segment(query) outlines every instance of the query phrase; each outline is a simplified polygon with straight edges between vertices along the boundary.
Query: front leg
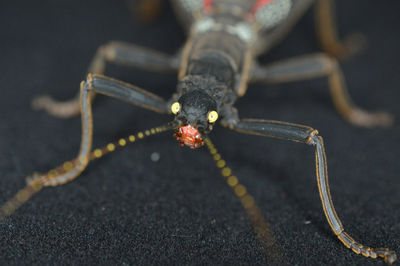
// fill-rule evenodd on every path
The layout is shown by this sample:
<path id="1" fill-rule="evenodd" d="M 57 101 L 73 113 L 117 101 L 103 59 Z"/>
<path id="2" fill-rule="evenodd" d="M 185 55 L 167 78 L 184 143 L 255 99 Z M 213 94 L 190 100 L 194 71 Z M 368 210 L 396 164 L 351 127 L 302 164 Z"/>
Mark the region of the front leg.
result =
<path id="1" fill-rule="evenodd" d="M 90 161 L 100 158 L 108 153 L 113 152 L 116 148 L 125 146 L 128 142 L 132 143 L 139 139 L 171 129 L 176 126 L 172 123 L 140 132 L 136 135 L 130 135 L 129 138 L 121 138 L 117 143 L 108 143 L 105 147 L 96 149 L 91 153 L 93 127 L 91 105 L 92 98 L 90 94 L 95 92 L 107 95 L 157 112 L 164 113 L 168 113 L 167 104 L 164 100 L 153 94 L 135 86 L 112 79 L 99 75 L 88 75 L 87 80 L 81 82 L 80 97 L 80 102 L 82 122 L 82 136 L 80 150 L 78 156 L 73 160 L 64 162 L 61 166 L 55 168 L 43 174 L 34 173 L 34 175 L 27 178 L 27 186 L 19 191 L 15 196 L 0 207 L 0 222 L 5 218 L 15 212 L 21 206 L 44 187 L 61 185 L 75 179 L 86 167 Z"/>
<path id="2" fill-rule="evenodd" d="M 347 248 L 351 248 L 355 253 L 364 255 L 364 256 L 373 258 L 382 257 L 388 263 L 392 263 L 397 259 L 395 252 L 385 248 L 371 248 L 363 245 L 355 241 L 349 234 L 344 231 L 344 228 L 335 210 L 332 200 L 329 187 L 326 157 L 323 141 L 322 137 L 318 135 L 318 131 L 310 127 L 301 125 L 269 120 L 264 120 L 246 119 L 238 122 L 232 129 L 242 133 L 282 139 L 287 140 L 304 143 L 315 147 L 316 163 L 316 171 L 318 187 L 321 200 L 326 218 L 332 230 L 335 234 Z"/>
<path id="3" fill-rule="evenodd" d="M 45 186 L 55 186 L 63 184 L 73 180 L 85 169 L 88 163 L 92 145 L 93 125 L 93 120 L 91 104 L 92 98 L 90 94 L 94 92 L 106 95 L 112 97 L 134 104 L 143 108 L 155 111 L 161 113 L 168 113 L 167 103 L 161 98 L 151 93 L 132 85 L 100 75 L 93 75 L 89 74 L 86 81 L 82 81 L 80 91 L 80 103 L 82 126 L 82 135 L 80 149 L 79 153 L 72 167 L 67 171 L 60 174 L 54 174 L 50 173 L 45 175 L 37 175 L 29 182 L 33 182 L 39 180 Z"/>
<path id="4" fill-rule="evenodd" d="M 328 78 L 331 96 L 335 107 L 339 114 L 349 122 L 357 126 L 368 127 L 384 127 L 393 125 L 393 117 L 389 114 L 385 112 L 371 112 L 358 107 L 352 100 L 348 91 L 342 71 L 337 60 L 324 54 L 310 54 L 312 55 L 301 56 L 285 60 L 262 67 L 256 65 L 253 69 L 250 75 L 250 81 L 254 82 L 275 83 L 291 82 L 295 81 L 306 80 L 324 77 Z"/>

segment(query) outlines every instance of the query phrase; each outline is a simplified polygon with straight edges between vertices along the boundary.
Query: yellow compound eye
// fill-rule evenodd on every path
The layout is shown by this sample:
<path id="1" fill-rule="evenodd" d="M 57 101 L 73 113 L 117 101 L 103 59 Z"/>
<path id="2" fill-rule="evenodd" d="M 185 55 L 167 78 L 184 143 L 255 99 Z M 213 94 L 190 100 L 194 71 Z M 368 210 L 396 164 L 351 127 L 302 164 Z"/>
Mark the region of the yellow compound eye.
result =
<path id="1" fill-rule="evenodd" d="M 171 107 L 171 109 L 172 113 L 176 115 L 180 110 L 181 108 L 181 106 L 179 102 L 174 102 Z"/>
<path id="2" fill-rule="evenodd" d="M 215 111 L 210 111 L 208 114 L 208 120 L 210 123 L 214 123 L 218 118 L 218 113 Z"/>

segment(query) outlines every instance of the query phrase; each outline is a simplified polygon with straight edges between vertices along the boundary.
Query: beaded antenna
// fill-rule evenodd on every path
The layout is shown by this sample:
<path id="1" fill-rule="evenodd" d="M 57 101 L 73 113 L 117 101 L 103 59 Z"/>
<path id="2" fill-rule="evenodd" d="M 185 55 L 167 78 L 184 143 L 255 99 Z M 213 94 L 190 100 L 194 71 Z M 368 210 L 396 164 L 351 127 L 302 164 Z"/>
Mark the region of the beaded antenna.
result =
<path id="1" fill-rule="evenodd" d="M 86 164 L 100 158 L 121 148 L 152 135 L 154 135 L 174 128 L 170 122 L 169 124 L 138 132 L 138 133 L 129 135 L 128 137 L 119 139 L 117 142 L 110 142 L 105 146 L 94 150 L 86 157 L 79 157 L 73 160 L 64 162 L 61 166 L 55 168 L 43 174 L 35 173 L 31 176 L 27 177 L 27 185 L 16 193 L 17 194 L 3 205 L 0 210 L 0 221 L 14 213 L 18 208 L 26 202 L 34 195 L 45 187 L 50 186 L 55 186 L 63 182 L 62 180 L 55 183 L 54 180 L 64 176 L 68 176 L 75 168 L 76 165 L 81 163 Z M 67 180 L 66 182 L 71 180 Z"/>
<path id="2" fill-rule="evenodd" d="M 206 138 L 204 141 L 218 168 L 220 168 L 222 176 L 226 179 L 227 184 L 232 188 L 234 193 L 241 203 L 251 221 L 258 240 L 262 246 L 267 259 L 274 265 L 284 265 L 284 260 L 283 251 L 277 242 L 268 224 L 264 218 L 261 211 L 255 202 L 253 197 L 249 193 L 245 186 L 239 182 L 237 176 L 233 175 L 231 168 L 227 166 L 226 162 L 222 158 L 215 147 L 210 138 Z"/>

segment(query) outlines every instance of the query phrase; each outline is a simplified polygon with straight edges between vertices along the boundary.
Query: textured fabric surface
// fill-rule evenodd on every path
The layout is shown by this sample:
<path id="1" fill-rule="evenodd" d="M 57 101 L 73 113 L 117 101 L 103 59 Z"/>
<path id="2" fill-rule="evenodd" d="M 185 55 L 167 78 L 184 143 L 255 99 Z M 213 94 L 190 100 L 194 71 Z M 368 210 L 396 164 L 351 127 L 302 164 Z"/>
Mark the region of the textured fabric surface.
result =
<path id="1" fill-rule="evenodd" d="M 162 133 L 134 144 L 91 164 L 81 176 L 71 183 L 55 188 L 46 188 L 0 225 L 0 264 L 49 264 L 168 265 L 195 264 L 255 265 L 268 264 L 268 260 L 239 201 L 223 179 L 206 149 L 192 150 L 180 147 L 169 133 Z M 346 230 L 357 240 L 373 247 L 389 247 L 400 253 L 400 164 L 400 125 L 400 68 L 399 1 L 352 1 L 340 0 L 337 9 L 340 36 L 359 31 L 368 38 L 368 46 L 364 53 L 341 64 L 355 102 L 364 108 L 389 110 L 397 117 L 394 127 L 387 129 L 363 129 L 349 125 L 333 109 L 325 79 L 271 86 L 253 85 L 237 104 L 241 117 L 272 119 L 309 125 L 319 130 L 325 141 L 333 200 Z M 35 171 L 44 172 L 76 156 L 80 141 L 80 118 L 62 120 L 31 110 L 30 101 L 35 95 L 48 93 L 59 99 L 66 99 L 75 95 L 89 63 L 98 46 L 112 40 L 121 40 L 149 47 L 172 54 L 180 48 L 186 38 L 167 4 L 155 23 L 145 25 L 133 17 L 124 1 L 47 1 L 4 1 L 0 5 L 0 116 L 0 204 L 12 197 L 24 184 L 24 178 Z M 240 134 L 217 126 L 210 136 L 228 164 L 253 196 L 273 231 L 286 263 L 292 265 L 383 265 L 382 261 L 365 258 L 352 252 L 343 246 L 331 231 L 323 213 L 316 184 L 313 148 L 306 145 Z M 94 106 L 94 147 L 99 146 L 146 128 L 157 126 L 172 119 L 99 95 Z M 283 43 L 261 59 L 263 63 L 319 51 L 315 38 L 312 13 L 308 13 Z M 108 64 L 107 75 L 138 85 L 167 99 L 174 91 L 176 75 L 155 74 Z M 155 162 L 151 160 L 152 153 L 158 153 L 161 158 Z"/>

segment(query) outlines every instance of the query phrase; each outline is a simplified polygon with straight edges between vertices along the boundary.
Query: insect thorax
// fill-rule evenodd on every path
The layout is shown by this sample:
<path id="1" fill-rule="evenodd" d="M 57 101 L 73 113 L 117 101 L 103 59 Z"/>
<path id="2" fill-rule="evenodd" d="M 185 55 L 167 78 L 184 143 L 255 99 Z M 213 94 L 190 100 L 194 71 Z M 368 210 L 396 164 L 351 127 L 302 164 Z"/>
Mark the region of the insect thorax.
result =
<path id="1" fill-rule="evenodd" d="M 192 24 L 190 32 L 191 37 L 184 50 L 179 78 L 181 79 L 188 73 L 189 67 L 189 63 L 194 60 L 200 60 L 204 53 L 217 54 L 221 57 L 225 57 L 229 64 L 231 69 L 234 74 L 230 79 L 230 85 L 237 95 L 241 96 L 245 93 L 247 86 L 247 78 L 253 58 L 252 47 L 256 42 L 259 34 L 263 31 L 269 30 L 283 20 L 288 15 L 291 5 L 291 0 L 250 0 L 246 1 L 238 0 L 175 0 L 175 5 L 179 6 L 181 11 L 191 18 Z M 208 71 L 215 71 L 211 66 Z"/>
<path id="2" fill-rule="evenodd" d="M 256 23 L 259 29 L 270 29 L 284 20 L 289 14 L 292 4 L 292 0 L 212 0 L 174 0 L 173 3 L 178 9 L 179 16 L 184 18 L 188 23 L 188 20 L 195 22 L 201 17 L 212 15 L 225 14 L 240 17 L 238 21 L 251 21 L 252 23 Z"/>

